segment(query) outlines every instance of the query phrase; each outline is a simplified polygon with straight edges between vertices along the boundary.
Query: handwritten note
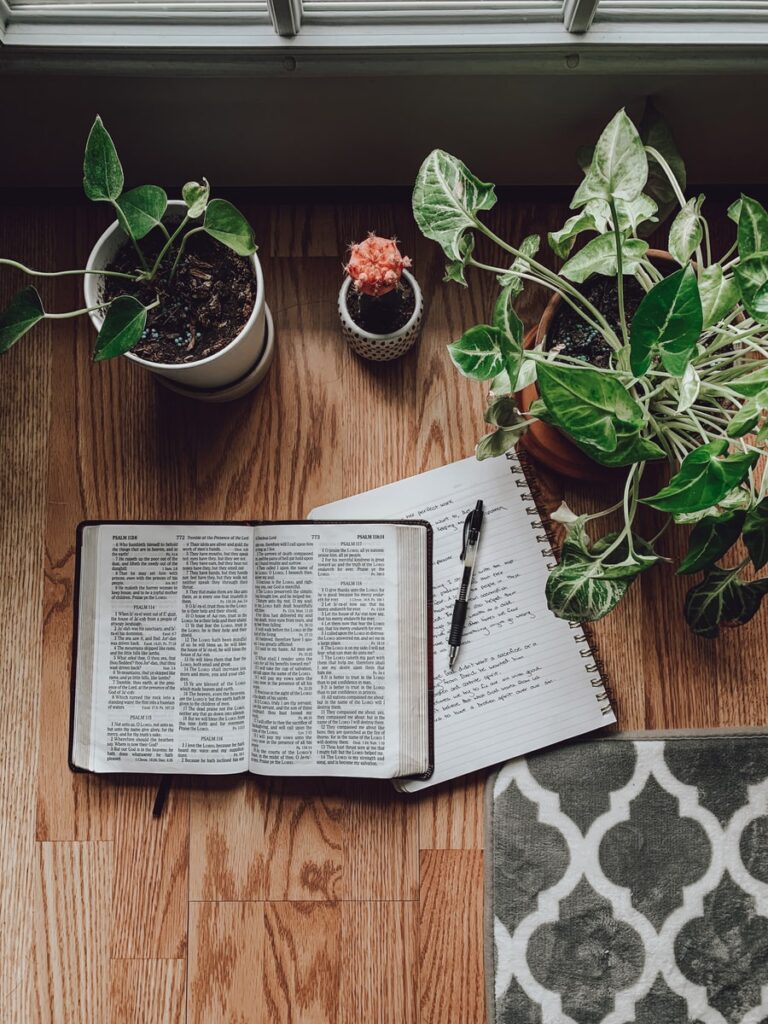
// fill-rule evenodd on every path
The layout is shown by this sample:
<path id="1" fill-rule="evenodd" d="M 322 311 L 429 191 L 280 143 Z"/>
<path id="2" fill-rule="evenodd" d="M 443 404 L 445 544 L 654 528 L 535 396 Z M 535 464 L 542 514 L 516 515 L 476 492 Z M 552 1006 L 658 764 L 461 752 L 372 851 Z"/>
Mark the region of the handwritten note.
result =
<path id="1" fill-rule="evenodd" d="M 525 493 L 523 477 L 512 472 L 514 464 L 504 458 L 479 462 L 472 458 L 313 510 L 309 518 L 418 518 L 430 521 L 434 529 L 435 771 L 430 781 L 397 783 L 399 787 L 411 792 L 614 722 L 613 714 L 598 698 L 602 692 L 572 628 L 547 610 L 544 592 L 550 551 L 541 538 L 542 529 Z M 479 498 L 484 502 L 485 516 L 467 619 L 457 666 L 449 671 L 447 637 L 461 573 L 460 552 L 464 519 Z"/>

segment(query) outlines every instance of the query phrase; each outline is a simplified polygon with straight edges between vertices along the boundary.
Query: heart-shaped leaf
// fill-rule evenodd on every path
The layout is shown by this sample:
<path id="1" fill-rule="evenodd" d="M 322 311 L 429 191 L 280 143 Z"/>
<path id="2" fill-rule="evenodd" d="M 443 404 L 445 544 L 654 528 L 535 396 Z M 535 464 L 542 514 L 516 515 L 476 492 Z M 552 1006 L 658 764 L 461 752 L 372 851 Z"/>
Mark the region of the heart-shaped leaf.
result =
<path id="1" fill-rule="evenodd" d="M 642 462 L 659 460 L 665 458 L 665 453 L 656 443 L 645 437 L 640 436 L 639 432 L 630 428 L 620 427 L 617 431 L 617 441 L 615 449 L 611 451 L 604 451 L 584 440 L 573 439 L 576 443 L 593 461 L 610 468 L 619 468 Z"/>
<path id="2" fill-rule="evenodd" d="M 623 597 L 632 581 L 623 579 L 607 579 L 601 571 L 600 563 L 572 558 L 564 559 L 552 571 L 547 580 L 545 591 L 548 607 L 557 617 L 571 621 L 596 621 L 608 614 Z"/>
<path id="3" fill-rule="evenodd" d="M 741 482 L 758 459 L 758 452 L 726 454 L 729 443 L 724 439 L 718 439 L 700 446 L 689 453 L 683 461 L 677 474 L 673 476 L 668 485 L 655 495 L 641 500 L 652 507 L 671 513 L 694 512 L 714 505 Z"/>
<path id="4" fill-rule="evenodd" d="M 482 437 L 476 445 L 475 454 L 478 461 L 498 457 L 505 454 L 515 446 L 529 425 L 528 421 L 522 420 L 517 428 L 500 428 Z"/>
<path id="5" fill-rule="evenodd" d="M 757 254 L 744 258 L 734 269 L 734 274 L 744 305 L 751 316 L 760 323 L 768 323 L 768 254 Z"/>
<path id="6" fill-rule="evenodd" d="M 641 138 L 645 146 L 653 148 L 664 159 L 678 183 L 681 192 L 685 192 L 687 181 L 686 168 L 669 127 L 652 102 L 648 101 L 639 127 Z M 676 193 L 663 168 L 652 154 L 648 154 L 648 180 L 645 187 L 646 193 L 657 202 L 661 221 L 665 218 L 677 204 Z"/>
<path id="7" fill-rule="evenodd" d="M 690 536 L 688 552 L 678 568 L 678 574 L 683 575 L 703 570 L 721 558 L 739 538 L 746 514 L 742 509 L 717 516 L 706 516 L 694 528 Z"/>
<path id="8" fill-rule="evenodd" d="M 467 330 L 461 338 L 447 347 L 454 364 L 463 375 L 475 380 L 489 380 L 497 376 L 504 367 L 501 345 L 504 332 L 498 327 L 487 325 L 476 325 Z"/>
<path id="9" fill-rule="evenodd" d="M 741 213 L 742 199 L 740 198 L 735 201 L 728 207 L 727 216 L 738 225 Z"/>
<path id="10" fill-rule="evenodd" d="M 186 183 L 182 188 L 182 197 L 188 208 L 188 216 L 193 219 L 197 219 L 204 214 L 210 193 L 210 186 L 207 180 L 203 178 L 202 183 L 191 181 Z"/>
<path id="11" fill-rule="evenodd" d="M 700 204 L 702 197 L 698 199 L 690 199 L 675 217 L 670 228 L 668 246 L 671 254 L 677 262 L 684 266 L 688 263 L 693 253 L 702 242 L 703 234 L 700 213 Z"/>
<path id="12" fill-rule="evenodd" d="M 715 505 L 694 512 L 684 513 L 672 513 L 673 522 L 683 525 L 694 525 L 709 516 L 718 517 L 727 511 L 747 511 L 751 504 L 751 495 L 749 490 L 742 487 L 737 487 L 730 492 Z"/>
<path id="13" fill-rule="evenodd" d="M 649 369 L 654 348 L 659 349 L 663 365 L 667 371 L 681 376 L 696 348 L 702 329 L 703 316 L 695 272 L 691 265 L 672 274 L 654 286 L 644 297 L 634 315 L 631 326 L 631 349 L 630 360 L 632 372 L 639 377 Z"/>
<path id="14" fill-rule="evenodd" d="M 589 210 L 589 204 L 584 209 L 568 219 L 561 229 L 548 233 L 548 242 L 553 252 L 562 259 L 567 259 L 578 235 L 585 231 L 599 231 L 595 217 Z"/>
<path id="15" fill-rule="evenodd" d="M 696 369 L 692 363 L 689 363 L 684 372 L 682 377 L 679 382 L 679 398 L 677 408 L 678 413 L 684 412 L 694 404 L 699 394 L 701 386 L 701 379 Z"/>
<path id="16" fill-rule="evenodd" d="M 739 289 L 733 277 L 725 277 L 722 267 L 717 263 L 703 269 L 699 275 L 698 284 L 703 316 L 703 329 L 705 330 L 721 321 L 735 306 L 739 299 Z"/>
<path id="17" fill-rule="evenodd" d="M 715 567 L 708 572 L 704 580 L 689 591 L 686 597 L 684 611 L 685 617 L 693 632 L 701 636 L 712 639 L 718 637 L 720 625 L 741 625 L 750 620 L 759 609 L 763 597 L 768 589 L 768 580 L 762 579 L 746 583 L 738 579 L 738 569 L 725 570 Z"/>
<path id="18" fill-rule="evenodd" d="M 743 539 L 755 569 L 760 571 L 768 562 L 768 498 L 764 498 L 759 504 L 749 510 L 744 525 Z"/>
<path id="19" fill-rule="evenodd" d="M 586 367 L 563 367 L 543 362 L 538 365 L 538 381 L 541 395 L 549 414 L 558 425 L 578 441 L 585 441 L 602 451 L 610 452 L 616 449 L 618 441 L 617 429 L 621 424 L 637 432 L 643 425 L 642 409 L 621 384 L 611 376 Z"/>
<path id="20" fill-rule="evenodd" d="M 203 225 L 204 229 L 209 235 L 241 256 L 249 256 L 256 252 L 257 247 L 253 230 L 244 216 L 234 205 L 223 199 L 213 199 L 207 204 Z"/>
<path id="21" fill-rule="evenodd" d="M 768 388 L 768 362 L 755 360 L 750 363 L 746 363 L 743 367 L 744 372 L 743 376 L 728 382 L 728 387 L 745 397 L 756 397 Z"/>
<path id="22" fill-rule="evenodd" d="M 146 325 L 147 310 L 135 297 L 123 295 L 113 300 L 108 309 L 101 329 L 99 333 L 93 355 L 94 361 L 100 361 L 118 356 L 134 348 L 141 338 Z"/>
<path id="23" fill-rule="evenodd" d="M 742 194 L 739 208 L 738 225 L 738 249 L 739 255 L 742 260 L 756 253 L 763 253 L 768 251 L 768 214 L 764 208 L 758 201 Z"/>
<path id="24" fill-rule="evenodd" d="M 85 193 L 88 198 L 95 201 L 116 201 L 123 190 L 124 178 L 123 171 L 113 142 L 100 117 L 97 116 L 89 134 L 86 145 L 83 168 L 83 184 Z"/>
<path id="25" fill-rule="evenodd" d="M 615 276 L 618 271 L 616 252 L 616 240 L 614 234 L 606 234 L 591 240 L 563 265 L 561 272 L 563 276 L 579 284 L 595 273 L 607 276 Z M 634 273 L 649 247 L 645 241 L 630 238 L 622 240 L 622 268 L 625 275 Z"/>
<path id="26" fill-rule="evenodd" d="M 119 220 L 123 230 L 136 240 L 140 240 L 161 223 L 167 208 L 167 195 L 161 187 L 145 184 L 122 194 L 116 202 Z"/>
<path id="27" fill-rule="evenodd" d="M 412 197 L 413 212 L 417 225 L 425 236 L 439 243 L 449 260 L 460 260 L 462 256 L 459 242 L 466 230 L 474 225 L 476 213 L 492 208 L 496 201 L 494 186 L 475 177 L 461 161 L 444 151 L 437 149 L 428 156 L 419 170 Z"/>
<path id="28" fill-rule="evenodd" d="M 762 412 L 768 404 L 768 389 L 753 397 L 746 400 L 743 404 L 733 415 L 726 429 L 727 436 L 733 438 L 739 438 L 753 432 L 759 421 Z"/>
<path id="29" fill-rule="evenodd" d="M 512 307 L 512 301 L 516 291 L 516 284 L 512 282 L 503 288 L 495 305 L 492 318 L 493 323 L 502 333 L 500 340 L 500 348 L 504 364 L 504 368 L 510 381 L 516 381 L 519 373 L 523 357 L 522 343 L 523 331 L 523 324 Z"/>
<path id="30" fill-rule="evenodd" d="M 462 259 L 454 260 L 446 264 L 443 281 L 448 282 L 456 282 L 466 287 L 467 283 L 465 275 L 466 267 L 474 249 L 475 241 L 473 234 L 466 234 L 459 240 L 459 247 L 462 254 Z"/>
<path id="31" fill-rule="evenodd" d="M 19 339 L 45 316 L 44 310 L 37 290 L 32 287 L 27 287 L 14 295 L 7 307 L 0 313 L 0 354 L 7 352 Z"/>
<path id="32" fill-rule="evenodd" d="M 643 193 L 632 200 L 615 199 L 615 204 L 618 217 L 618 225 L 621 232 L 635 234 L 640 225 L 649 220 L 656 221 L 657 204 L 648 196 Z M 587 203 L 583 210 L 591 213 L 596 223 L 597 229 L 600 233 L 614 230 L 613 219 L 613 212 L 608 201 L 594 199 Z"/>
<path id="33" fill-rule="evenodd" d="M 490 402 L 486 408 L 484 415 L 485 422 L 491 425 L 504 428 L 511 428 L 520 423 L 522 418 L 516 402 L 511 396 L 503 396 Z"/>
<path id="34" fill-rule="evenodd" d="M 622 108 L 612 119 L 603 131 L 596 145 L 590 167 L 572 202 L 572 207 L 577 207 L 594 198 L 632 200 L 641 194 L 648 177 L 648 162 L 642 141 L 636 128 Z"/>
<path id="35" fill-rule="evenodd" d="M 523 290 L 524 282 L 519 274 L 529 272 L 530 268 L 529 260 L 534 258 L 538 252 L 541 242 L 540 236 L 535 234 L 526 237 L 520 244 L 518 248 L 520 255 L 515 258 L 510 268 L 502 274 L 497 275 L 497 282 L 503 288 L 513 284 L 515 286 L 510 293 L 510 301 L 514 300 Z"/>

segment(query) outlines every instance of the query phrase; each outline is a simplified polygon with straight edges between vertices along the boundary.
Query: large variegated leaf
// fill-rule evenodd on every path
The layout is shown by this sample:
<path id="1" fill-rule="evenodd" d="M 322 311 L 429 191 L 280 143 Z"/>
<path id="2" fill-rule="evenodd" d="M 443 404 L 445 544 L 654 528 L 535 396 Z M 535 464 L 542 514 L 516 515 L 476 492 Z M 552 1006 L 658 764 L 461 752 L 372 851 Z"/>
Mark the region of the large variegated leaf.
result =
<path id="1" fill-rule="evenodd" d="M 738 249 L 739 255 L 742 260 L 756 253 L 763 253 L 768 251 L 768 214 L 763 206 L 758 201 L 742 194 L 739 208 L 738 227 Z"/>
<path id="2" fill-rule="evenodd" d="M 501 345 L 505 334 L 500 328 L 489 325 L 477 325 L 468 329 L 462 337 L 448 346 L 449 353 L 454 364 L 463 375 L 475 380 L 492 380 L 506 367 Z"/>
<path id="3" fill-rule="evenodd" d="M 670 253 L 679 264 L 685 266 L 703 239 L 703 230 L 700 213 L 700 204 L 703 197 L 689 199 L 674 219 L 670 228 L 668 244 Z"/>
<path id="4" fill-rule="evenodd" d="M 739 485 L 758 458 L 758 452 L 738 452 L 727 455 L 728 443 L 726 439 L 716 439 L 693 450 L 684 459 L 677 474 L 673 476 L 669 483 L 656 494 L 642 500 L 651 507 L 671 513 L 695 512 L 715 505 L 731 491 Z"/>
<path id="5" fill-rule="evenodd" d="M 612 119 L 603 131 L 596 145 L 590 166 L 570 205 L 575 209 L 592 199 L 618 199 L 630 201 L 636 199 L 642 191 L 648 177 L 648 163 L 643 144 L 636 128 L 622 108 Z"/>
<path id="6" fill-rule="evenodd" d="M 739 289 L 733 277 L 726 277 L 720 264 L 713 264 L 702 270 L 699 276 L 698 284 L 703 316 L 703 329 L 705 330 L 720 322 L 733 308 L 739 300 Z"/>
<path id="7" fill-rule="evenodd" d="M 615 234 L 602 235 L 591 240 L 563 265 L 561 272 L 563 276 L 577 283 L 581 283 L 594 274 L 614 277 L 618 271 Z M 624 275 L 634 274 L 638 266 L 648 249 L 647 243 L 641 240 L 632 238 L 622 240 L 622 269 Z"/>
<path id="8" fill-rule="evenodd" d="M 707 638 L 717 638 L 721 625 L 740 625 L 749 621 L 756 613 L 768 588 L 768 578 L 745 582 L 738 578 L 738 569 L 722 569 L 715 567 L 708 572 L 704 580 L 689 591 L 686 597 L 684 609 L 685 618 L 694 633 Z"/>
<path id="9" fill-rule="evenodd" d="M 631 370 L 638 376 L 645 374 L 651 363 L 653 351 L 658 349 L 665 370 L 678 376 L 682 375 L 696 348 L 702 329 L 703 315 L 695 271 L 690 264 L 656 284 L 643 298 L 632 320 L 631 329 Z"/>
<path id="10" fill-rule="evenodd" d="M 423 234 L 441 245 L 447 257 L 453 261 L 462 259 L 460 241 L 466 230 L 474 225 L 478 211 L 491 209 L 496 201 L 494 186 L 476 178 L 461 161 L 444 151 L 437 149 L 430 154 L 421 166 L 413 192 L 412 203 L 415 220 Z"/>

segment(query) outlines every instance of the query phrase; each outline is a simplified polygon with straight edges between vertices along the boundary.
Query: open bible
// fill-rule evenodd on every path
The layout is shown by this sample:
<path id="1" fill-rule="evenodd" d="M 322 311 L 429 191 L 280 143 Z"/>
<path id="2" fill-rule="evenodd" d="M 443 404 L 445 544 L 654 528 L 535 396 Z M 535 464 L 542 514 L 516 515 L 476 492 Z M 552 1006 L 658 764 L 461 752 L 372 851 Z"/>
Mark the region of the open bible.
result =
<path id="1" fill-rule="evenodd" d="M 432 769 L 431 738 L 432 641 L 431 632 L 432 532 L 428 523 L 408 522 L 82 523 L 78 530 L 78 545 L 70 761 L 71 768 L 99 772 L 345 776 L 391 778 L 428 777 Z"/>

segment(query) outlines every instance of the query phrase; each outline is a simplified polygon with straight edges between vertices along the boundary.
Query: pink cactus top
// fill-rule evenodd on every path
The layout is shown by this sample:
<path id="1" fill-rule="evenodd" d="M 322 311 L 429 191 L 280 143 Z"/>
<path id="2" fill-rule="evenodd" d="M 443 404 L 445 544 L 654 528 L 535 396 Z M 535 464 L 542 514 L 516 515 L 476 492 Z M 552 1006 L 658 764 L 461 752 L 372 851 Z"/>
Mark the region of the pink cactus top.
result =
<path id="1" fill-rule="evenodd" d="M 394 239 L 389 239 L 378 236 L 371 232 L 365 240 L 351 246 L 349 260 L 344 269 L 352 279 L 354 287 L 357 291 L 375 297 L 381 296 L 395 289 L 399 282 L 403 269 L 411 266 L 411 258 L 402 256 Z"/>

